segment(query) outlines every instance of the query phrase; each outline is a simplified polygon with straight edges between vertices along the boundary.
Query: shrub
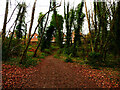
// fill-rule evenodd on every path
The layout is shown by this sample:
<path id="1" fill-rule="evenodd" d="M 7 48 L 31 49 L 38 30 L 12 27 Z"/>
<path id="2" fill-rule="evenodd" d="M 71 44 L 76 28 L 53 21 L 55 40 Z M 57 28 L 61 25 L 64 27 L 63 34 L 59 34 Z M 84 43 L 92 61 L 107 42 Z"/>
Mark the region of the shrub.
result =
<path id="1" fill-rule="evenodd" d="M 65 59 L 65 62 L 68 62 L 73 63 L 72 59 L 68 57 L 68 58 Z"/>
<path id="2" fill-rule="evenodd" d="M 52 54 L 51 53 L 50 49 L 45 49 L 44 52 L 48 54 Z"/>
<path id="3" fill-rule="evenodd" d="M 54 58 L 59 58 L 59 56 L 58 55 L 54 55 Z"/>
<path id="4" fill-rule="evenodd" d="M 27 56 L 25 61 L 24 59 L 23 66 L 27 67 L 32 66 L 33 66 L 37 65 L 37 61 L 32 58 L 33 57 L 28 56 Z"/>
<path id="5" fill-rule="evenodd" d="M 44 59 L 45 57 L 44 56 L 40 56 L 39 58 Z"/>
<path id="6" fill-rule="evenodd" d="M 65 54 L 69 55 L 71 52 L 70 47 L 68 48 L 64 48 L 63 50 L 63 54 Z"/>
<path id="7" fill-rule="evenodd" d="M 114 66 L 120 67 L 120 58 L 116 58 L 118 59 L 114 60 Z"/>
<path id="8" fill-rule="evenodd" d="M 5 61 L 9 60 L 10 59 L 10 55 L 9 51 L 7 47 L 7 45 L 3 45 L 2 50 L 2 60 Z"/>
<path id="9" fill-rule="evenodd" d="M 120 65 L 120 58 L 118 58 L 117 61 Z"/>
<path id="10" fill-rule="evenodd" d="M 88 59 L 88 63 L 95 66 L 101 65 L 103 63 L 102 56 L 100 53 L 96 52 L 91 52 L 90 54 L 89 52 Z"/>
<path id="11" fill-rule="evenodd" d="M 9 44 L 9 38 L 6 38 L 6 39 L 2 46 L 2 60 L 5 61 L 9 60 L 11 57 L 20 56 L 23 49 L 23 46 L 19 43 L 21 43 L 21 40 L 15 39 L 13 39 L 11 43 L 10 48 L 8 48 Z M 7 57 L 6 58 L 6 56 L 7 56 Z"/>
<path id="12" fill-rule="evenodd" d="M 61 54 L 62 53 L 62 49 L 58 49 L 60 50 L 57 50 L 57 54 Z"/>
<path id="13" fill-rule="evenodd" d="M 70 55 L 71 53 L 71 56 L 74 56 L 72 57 L 76 56 L 77 52 L 77 50 L 78 49 L 74 48 L 74 46 L 66 48 L 63 49 L 63 54 Z"/>
<path id="14" fill-rule="evenodd" d="M 46 54 L 42 52 L 41 55 L 42 56 L 46 56 Z"/>
<path id="15" fill-rule="evenodd" d="M 72 59 L 71 58 L 72 53 L 71 55 L 70 53 L 70 56 L 69 54 L 65 60 L 65 62 L 68 62 L 73 63 Z"/>

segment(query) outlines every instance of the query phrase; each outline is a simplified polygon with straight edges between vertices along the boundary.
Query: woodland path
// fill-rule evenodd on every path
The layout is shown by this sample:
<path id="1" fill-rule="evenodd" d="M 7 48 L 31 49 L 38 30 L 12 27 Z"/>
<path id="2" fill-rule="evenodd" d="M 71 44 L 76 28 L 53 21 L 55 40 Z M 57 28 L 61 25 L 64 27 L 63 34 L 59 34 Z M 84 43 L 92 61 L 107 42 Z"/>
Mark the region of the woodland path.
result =
<path id="1" fill-rule="evenodd" d="M 51 56 L 48 56 L 44 59 L 42 61 L 40 65 L 37 65 L 37 68 L 38 70 L 30 75 L 28 79 L 27 77 L 27 81 L 24 86 L 26 88 L 96 88 L 98 87 L 95 82 L 95 81 L 89 79 L 89 77 L 87 77 L 84 75 L 83 75 L 82 71 L 79 73 L 77 73 L 75 69 L 76 69 L 75 65 L 70 63 L 65 63 L 64 61 L 54 58 L 53 55 L 49 55 Z M 81 71 L 82 69 L 84 67 L 81 67 Z"/>

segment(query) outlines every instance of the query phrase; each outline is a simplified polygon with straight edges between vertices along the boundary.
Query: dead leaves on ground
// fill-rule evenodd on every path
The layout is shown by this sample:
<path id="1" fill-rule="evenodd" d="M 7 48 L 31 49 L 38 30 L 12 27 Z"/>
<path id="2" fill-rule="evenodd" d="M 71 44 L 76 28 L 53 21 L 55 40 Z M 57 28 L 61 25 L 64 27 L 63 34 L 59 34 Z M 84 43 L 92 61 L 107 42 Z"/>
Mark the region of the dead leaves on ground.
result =
<path id="1" fill-rule="evenodd" d="M 28 81 L 25 81 L 28 79 L 25 79 L 29 77 L 30 74 L 31 76 L 31 73 L 33 73 L 37 71 L 37 68 L 35 67 L 23 68 L 23 69 L 19 67 L 15 66 L 8 65 L 2 64 L 2 87 L 5 88 L 19 88 L 23 87 L 24 83 Z"/>
<path id="2" fill-rule="evenodd" d="M 102 88 L 115 88 L 120 87 L 120 75 L 119 77 L 120 73 L 118 71 L 108 70 L 104 69 L 106 70 L 102 69 L 101 70 L 95 69 L 90 69 L 89 66 L 85 65 L 77 65 L 77 64 L 73 66 L 75 67 L 74 70 L 76 73 L 77 74 L 81 74 L 85 77 L 87 77 L 87 78 L 92 80 L 95 81 L 98 86 Z"/>
<path id="3" fill-rule="evenodd" d="M 84 65 L 80 65 L 69 63 L 67 64 L 72 66 L 71 67 L 74 69 L 75 73 L 76 71 L 76 76 L 77 74 L 80 75 L 81 75 L 91 80 L 95 81 L 98 86 L 102 88 L 111 88 L 111 87 L 113 88 L 120 87 L 119 84 L 120 86 L 120 81 L 119 72 L 115 71 L 117 72 L 110 70 L 103 69 L 101 70 L 93 69 L 89 68 L 89 66 Z M 37 66 L 33 67 L 26 68 L 22 68 L 15 66 L 8 65 L 2 64 L 2 82 L 3 88 L 17 88 L 15 87 L 19 88 L 23 87 L 24 89 L 24 85 L 27 81 L 25 80 L 29 80 L 27 78 L 35 72 L 38 71 L 38 67 Z"/>

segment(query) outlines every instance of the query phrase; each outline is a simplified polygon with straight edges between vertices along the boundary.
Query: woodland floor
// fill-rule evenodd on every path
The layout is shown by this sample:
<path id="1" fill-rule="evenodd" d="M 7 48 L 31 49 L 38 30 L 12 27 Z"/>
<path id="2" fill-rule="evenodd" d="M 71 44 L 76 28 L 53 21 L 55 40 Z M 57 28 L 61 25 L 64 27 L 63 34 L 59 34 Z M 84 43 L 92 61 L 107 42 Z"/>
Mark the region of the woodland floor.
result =
<path id="1" fill-rule="evenodd" d="M 119 77 L 116 76 L 120 74 L 117 72 L 104 70 L 91 69 L 90 66 L 86 65 L 81 65 L 74 63 L 67 63 L 59 59 L 54 58 L 53 55 L 49 55 L 51 56 L 47 56 L 45 59 L 41 59 L 42 61 L 37 66 L 33 67 L 26 68 L 22 68 L 15 66 L 7 65 L 3 64 L 2 67 L 3 68 L 2 71 L 3 81 L 2 79 L 3 84 L 3 88 L 104 88 L 119 87 L 120 89 Z"/>

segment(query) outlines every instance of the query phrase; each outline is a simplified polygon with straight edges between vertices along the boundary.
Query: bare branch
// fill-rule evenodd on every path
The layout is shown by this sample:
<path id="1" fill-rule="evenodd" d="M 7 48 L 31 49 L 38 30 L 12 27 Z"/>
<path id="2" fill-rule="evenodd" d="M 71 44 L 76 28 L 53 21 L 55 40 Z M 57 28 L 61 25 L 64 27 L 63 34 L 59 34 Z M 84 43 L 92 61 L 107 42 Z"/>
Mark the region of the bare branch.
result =
<path id="1" fill-rule="evenodd" d="M 9 23 L 9 22 L 11 19 L 16 9 L 19 4 L 17 4 L 17 5 L 14 9 L 7 23 L 5 24 Z"/>
<path id="2" fill-rule="evenodd" d="M 38 0 L 35 0 L 32 10 L 32 13 L 30 26 L 29 30 L 28 39 L 28 41 L 31 35 L 31 32 L 33 24 L 34 17 L 35 11 L 36 1 Z"/>
<path id="3" fill-rule="evenodd" d="M 23 60 L 26 54 L 28 48 L 31 40 L 35 33 L 38 27 L 41 22 L 41 21 L 46 15 L 48 13 L 52 11 L 58 7 L 62 6 L 61 5 L 61 2 L 60 5 L 57 6 L 53 8 L 44 14 L 38 22 L 38 23 L 35 29 L 33 34 L 32 35 L 29 39 L 26 47 L 21 58 L 20 64 L 21 63 L 22 65 L 22 60 Z M 44 33 L 43 32 L 43 34 L 44 34 Z"/>
<path id="4" fill-rule="evenodd" d="M 6 5 L 5 14 L 3 27 L 2 32 L 2 39 L 4 40 L 6 32 L 6 25 L 8 13 L 8 3 L 9 5 L 8 0 L 6 0 Z"/>

